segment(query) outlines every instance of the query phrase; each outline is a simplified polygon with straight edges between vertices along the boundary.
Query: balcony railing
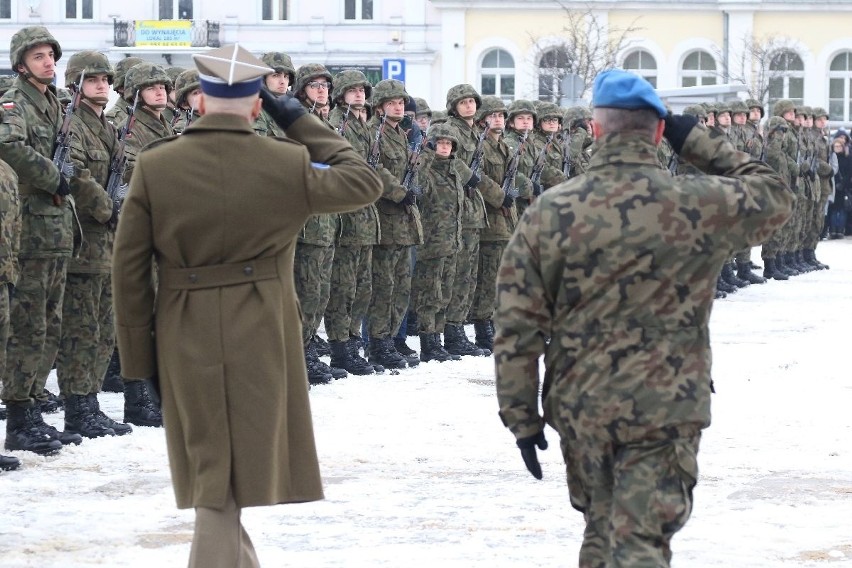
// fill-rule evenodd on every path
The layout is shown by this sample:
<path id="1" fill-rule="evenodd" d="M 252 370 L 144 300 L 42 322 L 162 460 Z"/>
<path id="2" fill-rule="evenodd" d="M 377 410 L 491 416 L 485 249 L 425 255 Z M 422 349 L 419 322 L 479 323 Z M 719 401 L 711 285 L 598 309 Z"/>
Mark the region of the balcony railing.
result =
<path id="1" fill-rule="evenodd" d="M 156 21 L 158 26 L 162 26 L 165 33 L 156 35 L 152 37 L 147 34 L 145 38 L 137 38 L 137 21 L 133 20 L 127 21 L 114 20 L 114 47 L 138 47 L 137 42 L 149 47 L 174 47 L 178 46 L 185 47 L 220 47 L 220 23 L 207 20 L 191 20 L 187 38 L 185 20 L 164 20 Z M 169 22 L 174 23 L 175 34 L 169 34 Z M 177 38 L 181 41 L 169 41 L 171 35 L 173 39 Z M 145 21 L 146 25 L 153 21 Z"/>

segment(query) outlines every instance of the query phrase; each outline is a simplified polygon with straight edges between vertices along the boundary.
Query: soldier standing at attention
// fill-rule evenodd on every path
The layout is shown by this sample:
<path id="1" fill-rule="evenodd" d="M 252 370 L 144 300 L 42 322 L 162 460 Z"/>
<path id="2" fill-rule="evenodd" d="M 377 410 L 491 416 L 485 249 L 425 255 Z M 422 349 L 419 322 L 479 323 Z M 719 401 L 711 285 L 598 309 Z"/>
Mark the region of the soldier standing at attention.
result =
<path id="1" fill-rule="evenodd" d="M 546 422 L 559 433 L 572 506 L 585 514 L 586 526 L 578 565 L 585 567 L 669 567 L 671 558 L 670 538 L 687 523 L 692 507 L 692 491 L 698 479 L 697 454 L 702 429 L 710 424 L 711 362 L 708 324 L 717 274 L 733 250 L 761 242 L 789 216 L 794 197 L 773 170 L 735 149 L 720 132 L 698 128 L 693 116 L 667 116 L 666 108 L 647 80 L 620 69 L 599 73 L 593 86 L 593 131 L 597 147 L 587 173 L 546 192 L 531 205 L 506 248 L 499 275 L 495 346 L 497 392 L 502 420 L 515 436 L 527 469 L 539 480 L 543 475 L 535 451 L 547 447 L 542 428 Z M 709 175 L 673 177 L 658 165 L 655 148 L 665 133 L 676 153 Z M 544 353 L 546 368 L 542 401 L 544 417 L 539 414 L 539 359 Z"/>
<path id="2" fill-rule="evenodd" d="M 127 117 L 127 110 L 130 103 L 124 97 L 125 90 L 124 85 L 127 72 L 134 66 L 145 61 L 138 57 L 126 57 L 117 63 L 114 70 L 115 76 L 112 88 L 120 96 L 115 103 L 106 113 L 107 118 L 116 128 L 120 128 L 126 121 Z"/>
<path id="3" fill-rule="evenodd" d="M 3 120 L 0 124 L 0 157 L 17 173 L 22 223 L 18 260 L 19 271 L 14 293 L 10 298 L 9 330 L 2 395 L 8 411 L 5 447 L 11 450 L 26 450 L 41 454 L 55 454 L 63 444 L 82 442 L 80 435 L 60 432 L 43 421 L 39 403 L 46 400 L 44 386 L 58 350 L 67 267 L 73 248 L 72 203 L 66 198 L 70 192 L 69 178 L 74 168 L 68 161 L 58 167 L 52 163 L 53 146 L 62 123 L 62 110 L 55 94 L 55 63 L 61 56 L 61 47 L 45 27 L 23 27 L 11 38 L 10 55 L 12 66 L 18 74 L 14 84 L 0 100 L 4 109 Z"/>
<path id="4" fill-rule="evenodd" d="M 261 60 L 272 68 L 275 72 L 264 77 L 264 86 L 273 96 L 280 96 L 286 94 L 295 81 L 295 69 L 289 56 L 282 52 L 268 52 L 262 55 Z M 274 136 L 283 137 L 284 133 L 267 111 L 262 109 L 253 126 L 257 134 L 265 136 Z"/>
<path id="5" fill-rule="evenodd" d="M 533 103 L 527 100 L 519 99 L 512 102 L 509 106 L 505 132 L 503 140 L 510 151 L 510 160 L 513 153 L 523 144 L 520 154 L 520 161 L 514 183 L 519 195 L 515 202 L 518 217 L 520 217 L 533 198 L 541 194 L 543 187 L 540 182 L 533 183 L 530 179 L 535 158 L 534 137 L 533 131 L 537 116 Z M 497 180 L 498 185 L 503 180 Z"/>
<path id="6" fill-rule="evenodd" d="M 815 156 L 815 185 L 818 189 L 818 196 L 819 200 L 814 209 L 808 232 L 805 237 L 803 248 L 804 260 L 812 266 L 818 269 L 829 269 L 828 265 L 820 262 L 815 255 L 815 250 L 819 242 L 819 237 L 824 227 L 826 206 L 828 199 L 832 192 L 832 179 L 836 173 L 830 162 L 832 156 L 827 127 L 829 116 L 825 109 L 816 106 L 813 110 L 813 125 L 811 132 Z"/>
<path id="7" fill-rule="evenodd" d="M 795 135 L 791 140 L 788 136 L 788 131 L 791 127 L 790 123 L 793 119 L 794 106 L 791 100 L 782 99 L 773 105 L 773 115 L 766 124 L 765 141 L 765 161 L 788 185 L 793 192 L 797 192 L 797 185 L 790 185 L 791 181 L 795 181 L 798 175 L 798 168 L 794 158 L 790 157 L 787 146 L 795 143 Z M 782 247 L 786 229 L 786 225 L 782 225 L 778 230 L 771 234 L 761 247 L 761 254 L 764 265 L 763 276 L 768 279 L 783 280 L 788 280 L 792 273 L 787 271 L 783 263 Z M 791 151 L 795 154 L 795 147 Z"/>
<path id="8" fill-rule="evenodd" d="M 181 135 L 151 146 L 141 153 L 117 230 L 113 268 L 118 338 L 124 375 L 141 380 L 159 376 L 172 481 L 179 509 L 196 508 L 196 522 L 189 563 L 190 568 L 259 566 L 253 547 L 240 521 L 241 508 L 320 500 L 323 495 L 312 424 L 293 276 L 294 249 L 298 232 L 310 214 L 342 212 L 360 208 L 379 197 L 379 180 L 351 146 L 312 116 L 290 95 L 277 98 L 263 93 L 266 108 L 293 141 L 257 136 L 251 126 L 260 110 L 261 77 L 273 70 L 238 46 L 227 46 L 194 56 L 202 85 L 201 118 Z M 158 258 L 159 286 L 153 289 L 151 256 Z"/>
<path id="9" fill-rule="evenodd" d="M 63 303 L 61 338 L 56 363 L 57 377 L 61 393 L 65 400 L 65 430 L 88 438 L 131 433 L 132 427 L 113 420 L 100 410 L 98 398 L 108 363 L 114 349 L 114 320 L 111 273 L 114 223 L 117 219 L 116 207 L 105 191 L 110 173 L 110 165 L 117 152 L 116 131 L 104 116 L 113 70 L 104 54 L 94 51 L 80 51 L 69 59 L 65 76 L 66 87 L 81 92 L 80 103 L 74 111 L 71 126 L 71 159 L 75 166 L 70 185 L 83 235 L 80 253 L 70 261 Z"/>
<path id="10" fill-rule="evenodd" d="M 559 135 L 564 114 L 563 109 L 551 102 L 541 102 L 538 107 L 536 128 L 532 134 L 533 138 L 536 159 L 537 163 L 543 150 L 544 158 L 542 164 L 537 168 L 541 171 L 538 175 L 541 182 L 543 191 L 568 179 L 562 173 L 562 146 Z"/>
<path id="11" fill-rule="evenodd" d="M 180 134 L 190 125 L 200 117 L 198 109 L 201 93 L 199 76 L 197 70 L 191 69 L 185 71 L 179 75 L 175 81 L 174 87 L 176 108 L 180 115 L 179 119 L 175 123 L 173 129 L 176 134 Z"/>

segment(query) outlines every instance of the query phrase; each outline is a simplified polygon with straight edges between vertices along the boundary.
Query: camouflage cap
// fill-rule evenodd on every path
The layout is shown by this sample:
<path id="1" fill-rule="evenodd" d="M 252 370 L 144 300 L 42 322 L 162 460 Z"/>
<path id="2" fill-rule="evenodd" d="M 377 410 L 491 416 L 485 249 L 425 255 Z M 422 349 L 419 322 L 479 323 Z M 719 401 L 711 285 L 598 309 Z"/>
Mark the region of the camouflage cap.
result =
<path id="1" fill-rule="evenodd" d="M 460 100 L 468 98 L 473 98 L 476 102 L 477 109 L 482 105 L 482 98 L 473 86 L 469 84 L 459 84 L 452 87 L 447 91 L 446 100 L 446 110 L 450 116 L 456 116 L 455 107 Z"/>
<path id="2" fill-rule="evenodd" d="M 776 101 L 772 108 L 772 112 L 773 116 L 782 116 L 787 112 L 791 110 L 795 111 L 795 104 L 792 100 L 786 99 L 781 99 Z"/>
<path id="3" fill-rule="evenodd" d="M 329 91 L 330 94 L 333 90 L 333 78 L 331 74 L 324 65 L 316 63 L 312 63 L 301 66 L 296 72 L 296 76 L 293 89 L 296 94 L 304 93 L 304 90 L 308 83 L 315 79 L 322 77 L 326 78 L 331 85 Z"/>
<path id="4" fill-rule="evenodd" d="M 189 69 L 178 75 L 175 81 L 175 93 L 176 91 L 175 105 L 179 108 L 183 108 L 187 101 L 187 96 L 196 89 L 200 89 L 200 80 L 198 71 L 195 69 Z"/>
<path id="5" fill-rule="evenodd" d="M 543 120 L 549 118 L 557 118 L 561 122 L 564 118 L 564 113 L 562 108 L 551 102 L 541 101 L 537 108 L 537 123 L 539 123 Z"/>
<path id="6" fill-rule="evenodd" d="M 687 115 L 694 116 L 700 119 L 702 118 L 705 119 L 707 118 L 707 113 L 703 106 L 698 104 L 696 105 L 691 105 L 684 108 L 682 114 Z"/>
<path id="7" fill-rule="evenodd" d="M 402 98 L 404 102 L 408 102 L 409 96 L 405 89 L 404 84 L 400 81 L 393 79 L 387 79 L 381 81 L 375 85 L 370 102 L 373 108 L 381 106 L 385 101 Z"/>
<path id="8" fill-rule="evenodd" d="M 432 112 L 426 100 L 422 98 L 418 97 L 414 97 L 414 100 L 417 106 L 417 111 L 415 116 L 418 118 L 422 116 L 432 116 Z"/>
<path id="9" fill-rule="evenodd" d="M 813 110 L 813 115 L 814 119 L 820 118 L 823 117 L 827 119 L 831 119 L 829 114 L 824 108 L 820 107 L 814 107 Z"/>
<path id="10" fill-rule="evenodd" d="M 337 74 L 333 80 L 334 87 L 331 95 L 332 99 L 342 103 L 346 91 L 354 87 L 363 86 L 365 91 L 366 100 L 371 99 L 373 87 L 362 71 L 355 69 L 344 69 Z"/>
<path id="11" fill-rule="evenodd" d="M 83 74 L 90 76 L 102 74 L 106 74 L 108 81 L 112 84 L 114 77 L 114 72 L 113 68 L 105 54 L 95 51 L 81 51 L 71 56 L 68 61 L 65 73 L 65 86 L 68 87 L 78 82 Z"/>
<path id="12" fill-rule="evenodd" d="M 30 49 L 38 45 L 47 44 L 52 46 L 54 53 L 54 61 L 59 61 L 63 52 L 58 42 L 46 28 L 42 26 L 29 26 L 19 29 L 12 37 L 10 43 L 10 59 L 13 69 L 16 69 L 23 61 L 25 53 Z"/>
<path id="13" fill-rule="evenodd" d="M 446 139 L 452 142 L 454 152 L 458 146 L 458 140 L 455 134 L 455 129 L 444 123 L 441 124 L 430 126 L 429 130 L 427 134 L 429 139 L 434 144 L 439 139 Z"/>
<path id="14" fill-rule="evenodd" d="M 734 100 L 730 102 L 731 114 L 748 114 L 749 108 L 744 101 L 740 100 Z"/>
<path id="15" fill-rule="evenodd" d="M 497 112 L 502 112 L 504 119 L 508 117 L 508 110 L 503 100 L 499 97 L 492 95 L 487 95 L 482 98 L 482 103 L 478 109 L 475 117 L 477 121 L 483 121 L 488 116 Z"/>
<path id="16" fill-rule="evenodd" d="M 172 84 L 163 67 L 147 62 L 143 62 L 132 67 L 128 71 L 125 77 L 125 85 L 124 98 L 129 101 L 134 99 L 136 90 L 141 90 L 147 87 L 159 84 L 164 84 L 168 93 L 172 88 Z"/>
<path id="17" fill-rule="evenodd" d="M 526 113 L 531 114 L 534 122 L 536 121 L 537 117 L 535 107 L 531 101 L 522 99 L 517 99 L 510 104 L 508 108 L 508 120 L 510 121 L 519 114 Z"/>
<path id="18" fill-rule="evenodd" d="M 144 60 L 138 57 L 128 57 L 119 61 L 114 67 L 113 89 L 119 92 L 123 90 L 125 77 L 130 68 L 140 63 L 144 63 Z"/>
<path id="19" fill-rule="evenodd" d="M 289 76 L 291 85 L 295 83 L 295 69 L 292 63 L 290 56 L 282 52 L 268 52 L 261 55 L 261 60 L 274 70 L 275 73 L 287 73 Z"/>

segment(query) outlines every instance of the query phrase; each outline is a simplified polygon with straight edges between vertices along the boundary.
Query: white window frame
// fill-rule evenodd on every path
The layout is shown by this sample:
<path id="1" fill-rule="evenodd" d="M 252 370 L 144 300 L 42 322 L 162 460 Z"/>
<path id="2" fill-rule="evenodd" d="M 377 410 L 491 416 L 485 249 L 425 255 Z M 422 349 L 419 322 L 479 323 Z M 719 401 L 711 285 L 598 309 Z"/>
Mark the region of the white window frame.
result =
<path id="1" fill-rule="evenodd" d="M 551 53 L 555 53 L 559 58 L 561 46 L 553 46 L 543 49 L 538 59 L 536 70 L 536 100 L 552 102 L 556 104 L 560 103 L 559 97 L 555 94 L 560 92 L 560 80 L 559 76 L 560 70 L 567 74 L 569 68 L 551 67 L 542 67 L 542 60 Z M 553 93 L 549 95 L 541 93 L 541 80 L 546 77 L 551 85 L 549 90 Z M 549 96 L 543 100 L 542 96 Z"/>
<path id="2" fill-rule="evenodd" d="M 92 18 L 82 18 L 83 10 L 83 5 L 86 0 L 75 0 L 76 6 L 76 17 L 67 17 L 66 6 L 67 8 L 67 0 L 61 0 L 62 19 L 66 21 L 76 22 L 79 21 L 95 21 L 98 7 L 97 0 L 90 0 L 92 5 Z"/>
<path id="3" fill-rule="evenodd" d="M 9 3 L 10 13 L 9 18 L 4 18 L 0 19 L 0 22 L 7 21 L 15 21 L 18 16 L 18 4 L 17 0 L 2 0 Z"/>
<path id="4" fill-rule="evenodd" d="M 679 66 L 678 75 L 678 85 L 682 88 L 684 79 L 688 77 L 694 77 L 696 80 L 696 86 L 719 84 L 719 77 L 718 73 L 719 63 L 710 52 L 702 48 L 691 49 L 691 50 L 685 54 Z M 699 54 L 699 69 L 684 69 L 684 64 L 689 57 L 697 53 Z M 705 56 L 711 60 L 714 65 L 714 69 L 704 69 L 700 68 L 700 62 Z M 705 83 L 702 79 L 713 77 L 714 83 Z"/>
<path id="5" fill-rule="evenodd" d="M 372 22 L 376 21 L 377 5 L 377 0 L 372 0 L 372 16 L 368 19 L 362 17 L 364 4 L 364 0 L 350 0 L 354 3 L 355 11 L 355 17 L 350 19 L 346 17 L 346 4 L 348 0 L 343 0 L 342 8 L 341 21 L 345 23 L 354 22 Z"/>
<path id="6" fill-rule="evenodd" d="M 291 21 L 290 20 L 292 13 L 290 0 L 261 0 L 259 4 L 259 11 L 258 18 L 261 23 L 278 23 Z M 264 19 L 263 14 L 263 4 L 267 1 L 271 3 L 272 18 L 268 19 Z M 283 2 L 287 13 L 285 18 L 281 18 L 280 9 L 280 4 Z"/>
<path id="7" fill-rule="evenodd" d="M 179 12 L 180 8 L 180 0 L 170 0 L 172 4 L 172 13 L 167 17 L 165 17 L 159 13 L 160 7 L 160 0 L 157 0 L 157 6 L 158 18 L 161 20 L 181 20 Z M 190 21 L 196 19 L 196 14 L 197 8 L 195 5 L 195 0 L 190 0 L 192 11 L 191 17 L 184 19 Z"/>
<path id="8" fill-rule="evenodd" d="M 638 48 L 630 51 L 625 54 L 622 61 L 622 68 L 626 70 L 646 79 L 652 78 L 655 80 L 650 82 L 657 88 L 659 84 L 659 71 L 656 57 L 648 50 L 643 48 Z M 634 68 L 628 68 L 626 65 L 627 59 L 635 55 L 639 58 L 640 67 Z M 654 67 L 650 68 L 641 66 L 645 57 L 650 58 L 654 63 Z"/>
<path id="9" fill-rule="evenodd" d="M 484 96 L 482 85 L 483 76 L 489 75 L 493 75 L 495 79 L 495 93 L 492 95 L 500 98 L 505 102 L 511 102 L 515 100 L 517 96 L 518 87 L 517 68 L 514 56 L 507 50 L 501 47 L 493 47 L 484 51 L 478 66 L 479 76 L 479 93 Z M 502 52 L 512 60 L 512 67 L 484 67 L 483 64 L 487 56 L 496 51 Z M 515 94 L 510 95 L 506 95 L 501 92 L 501 80 L 503 76 L 511 76 L 514 80 L 514 86 Z"/>
<path id="10" fill-rule="evenodd" d="M 828 80 L 826 92 L 830 110 L 832 106 L 832 101 L 836 101 L 840 99 L 831 97 L 831 90 L 830 86 L 832 80 L 843 80 L 842 116 L 836 116 L 835 113 L 829 110 L 832 122 L 847 122 L 852 120 L 852 112 L 849 110 L 852 105 L 852 50 L 847 49 L 839 52 L 832 56 L 828 63 Z M 843 55 L 847 55 L 847 69 L 841 71 L 831 70 L 831 66 L 835 59 Z"/>
<path id="11" fill-rule="evenodd" d="M 783 49 L 775 53 L 768 63 L 770 67 L 769 72 L 782 71 L 781 77 L 774 77 L 769 80 L 769 84 L 779 80 L 782 82 L 781 96 L 776 98 L 769 96 L 768 101 L 770 108 L 774 102 L 781 99 L 789 99 L 799 104 L 804 104 L 804 98 L 805 76 L 804 60 L 799 53 L 792 49 Z M 802 70 L 796 70 L 782 69 L 774 70 L 771 67 L 776 57 L 785 53 L 789 53 L 797 57 L 802 66 Z M 792 97 L 790 94 L 790 79 L 802 79 L 802 97 Z"/>

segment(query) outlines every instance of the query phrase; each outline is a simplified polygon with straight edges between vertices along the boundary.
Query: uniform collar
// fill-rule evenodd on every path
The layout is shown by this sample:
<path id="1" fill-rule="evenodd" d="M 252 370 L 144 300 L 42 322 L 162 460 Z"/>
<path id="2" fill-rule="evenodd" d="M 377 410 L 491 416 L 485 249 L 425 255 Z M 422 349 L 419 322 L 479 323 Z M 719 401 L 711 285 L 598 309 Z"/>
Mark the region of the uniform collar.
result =
<path id="1" fill-rule="evenodd" d="M 185 131 L 184 135 L 197 131 L 205 130 L 247 132 L 245 133 L 255 134 L 251 124 L 244 118 L 235 114 L 217 113 L 201 115 L 198 119 L 193 121 L 191 128 Z"/>
<path id="2" fill-rule="evenodd" d="M 645 137 L 629 134 L 614 133 L 605 135 L 597 140 L 597 149 L 590 161 L 589 170 L 617 164 L 659 165 L 657 154 L 657 147 Z"/>
<path id="3" fill-rule="evenodd" d="M 53 107 L 60 108 L 61 106 L 55 94 L 55 88 L 52 84 L 48 86 L 45 93 L 43 93 L 29 81 L 19 75 L 16 81 L 17 88 L 23 92 L 28 98 L 32 100 L 36 107 L 42 112 L 47 112 L 49 108 Z"/>

